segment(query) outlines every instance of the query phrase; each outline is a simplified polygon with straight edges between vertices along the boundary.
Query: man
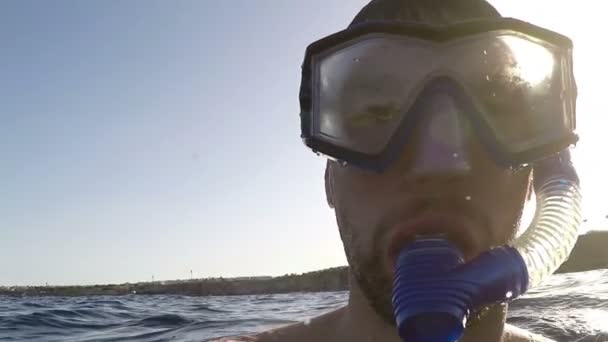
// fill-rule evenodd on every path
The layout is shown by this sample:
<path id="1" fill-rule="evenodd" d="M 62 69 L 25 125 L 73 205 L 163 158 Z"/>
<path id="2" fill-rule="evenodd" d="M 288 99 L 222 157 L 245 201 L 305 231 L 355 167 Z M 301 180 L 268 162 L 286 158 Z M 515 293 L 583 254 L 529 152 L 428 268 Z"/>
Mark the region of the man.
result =
<path id="1" fill-rule="evenodd" d="M 345 163 L 329 160 L 325 173 L 325 188 L 329 205 L 334 210 L 351 272 L 350 294 L 347 306 L 305 323 L 291 325 L 244 339 L 251 341 L 395 341 L 401 341 L 396 329 L 391 299 L 396 254 L 417 235 L 441 234 L 460 248 L 467 262 L 485 251 L 513 240 L 517 232 L 524 207 L 530 197 L 532 182 L 532 167 L 524 163 L 501 164 L 479 132 L 459 100 L 441 95 L 441 91 L 432 93 L 425 100 L 395 103 L 390 101 L 406 101 L 410 92 L 408 82 L 414 83 L 416 72 L 429 68 L 429 58 L 448 69 L 453 68 L 457 78 L 478 80 L 469 87 L 481 101 L 494 101 L 483 108 L 506 116 L 488 117 L 498 132 L 502 130 L 516 133 L 508 144 L 524 139 L 534 127 L 535 122 L 522 116 L 517 122 L 513 115 L 530 111 L 518 96 L 527 91 L 502 71 L 525 58 L 508 51 L 498 40 L 477 51 L 466 43 L 445 49 L 445 57 L 429 54 L 408 36 L 394 44 L 390 39 L 377 43 L 372 39 L 348 43 L 359 38 L 334 38 L 312 49 L 327 49 L 314 58 L 319 65 L 317 79 L 307 79 L 307 73 L 314 74 L 305 63 L 300 97 L 303 103 L 318 95 L 316 107 L 302 110 L 331 113 L 317 118 L 318 130 L 327 130 L 319 141 L 307 143 L 310 147 Z M 391 22 L 415 22 L 433 25 L 446 25 L 482 18 L 500 18 L 499 13 L 484 0 L 372 0 L 355 18 L 350 27 L 376 21 Z M 507 309 L 505 304 L 496 304 L 477 311 L 470 317 L 461 341 L 548 341 L 543 338 L 505 324 Z M 388 139 L 408 129 L 407 142 L 398 146 L 396 156 L 380 162 L 360 156 L 373 154 L 388 144 Z M 413 126 L 391 126 L 394 117 L 402 112 L 391 111 L 394 107 L 409 108 L 418 118 Z M 450 94 L 454 87 L 447 81 L 436 86 Z M 485 59 L 477 65 L 466 60 L 483 55 Z M 366 111 L 360 113 L 360 104 L 366 101 Z M 535 87 L 532 80 L 526 80 L 530 89 Z M 351 64 L 368 63 L 357 69 Z M 310 128 L 303 118 L 303 131 Z M 572 142 L 565 139 L 560 149 Z M 431 79 L 424 74 L 419 80 Z M 550 120 L 538 125 L 551 125 Z M 541 70 L 545 64 L 533 66 Z M 426 93 L 422 85 L 418 93 Z"/>

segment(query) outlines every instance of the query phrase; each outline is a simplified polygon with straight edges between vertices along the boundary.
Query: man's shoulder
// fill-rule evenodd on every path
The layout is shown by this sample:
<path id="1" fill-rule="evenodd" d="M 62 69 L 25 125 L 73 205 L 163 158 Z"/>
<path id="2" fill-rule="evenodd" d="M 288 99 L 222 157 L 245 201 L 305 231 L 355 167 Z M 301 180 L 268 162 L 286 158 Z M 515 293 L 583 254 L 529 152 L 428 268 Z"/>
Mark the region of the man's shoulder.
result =
<path id="1" fill-rule="evenodd" d="M 260 341 L 259 339 L 253 336 L 235 336 L 231 337 L 221 337 L 218 339 L 210 340 L 206 342 L 256 342 Z"/>
<path id="2" fill-rule="evenodd" d="M 221 338 L 208 341 L 209 342 L 255 342 L 259 341 L 259 340 L 252 336 L 237 336 L 235 337 L 223 337 Z"/>
<path id="3" fill-rule="evenodd" d="M 534 333 L 525 330 L 512 325 L 505 325 L 504 342 L 555 342 L 555 341 Z"/>
<path id="4" fill-rule="evenodd" d="M 331 337 L 335 327 L 335 322 L 341 315 L 342 309 L 338 309 L 322 315 L 305 321 L 290 324 L 249 336 L 244 336 L 226 337 L 208 342 L 281 342 L 290 341 L 288 342 L 333 341 Z"/>
<path id="5" fill-rule="evenodd" d="M 302 323 L 297 323 L 291 325 L 285 326 L 275 329 L 262 332 L 257 334 L 245 336 L 237 336 L 225 337 L 208 341 L 211 342 L 273 342 L 296 341 L 300 341 L 303 336 L 308 335 L 302 331 Z"/>
<path id="6" fill-rule="evenodd" d="M 335 317 L 338 312 L 334 312 L 329 314 L 318 317 L 309 321 L 296 323 L 248 336 L 242 336 L 226 337 L 209 341 L 210 342 L 281 342 L 288 341 L 292 342 L 307 341 L 316 341 L 331 340 L 330 335 L 331 323 L 335 322 Z M 507 324 L 504 331 L 503 338 L 503 342 L 555 342 L 555 341 L 542 336 L 511 325 Z"/>

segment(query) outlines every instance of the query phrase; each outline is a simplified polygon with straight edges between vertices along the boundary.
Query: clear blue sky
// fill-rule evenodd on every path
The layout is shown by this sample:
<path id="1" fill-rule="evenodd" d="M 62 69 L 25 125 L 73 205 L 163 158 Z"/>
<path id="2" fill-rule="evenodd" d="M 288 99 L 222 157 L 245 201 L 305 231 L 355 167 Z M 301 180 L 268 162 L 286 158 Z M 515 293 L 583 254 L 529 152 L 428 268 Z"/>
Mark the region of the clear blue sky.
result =
<path id="1" fill-rule="evenodd" d="M 307 271 L 346 264 L 332 212 L 326 207 L 322 182 L 323 160 L 307 150 L 299 140 L 298 91 L 301 61 L 307 43 L 345 27 L 365 1 L 283 0 L 229 1 L 62 1 L 46 2 L 21 0 L 0 2 L 0 254 L 0 285 L 113 283 L 182 278 L 215 276 L 274 275 Z M 600 150 L 594 147 L 603 134 L 590 129 L 586 152 L 580 159 L 589 176 L 590 198 L 601 199 L 605 189 L 601 175 L 608 171 L 591 157 Z M 516 12 L 525 2 L 496 1 L 498 9 Z M 595 199 L 586 211 L 596 213 L 607 207 Z M 587 71 L 588 82 L 603 81 L 597 72 Z M 524 19 L 535 20 L 536 11 L 523 12 Z M 578 25 L 568 26 L 574 35 L 582 35 Z M 588 99 L 586 109 L 598 103 Z"/>

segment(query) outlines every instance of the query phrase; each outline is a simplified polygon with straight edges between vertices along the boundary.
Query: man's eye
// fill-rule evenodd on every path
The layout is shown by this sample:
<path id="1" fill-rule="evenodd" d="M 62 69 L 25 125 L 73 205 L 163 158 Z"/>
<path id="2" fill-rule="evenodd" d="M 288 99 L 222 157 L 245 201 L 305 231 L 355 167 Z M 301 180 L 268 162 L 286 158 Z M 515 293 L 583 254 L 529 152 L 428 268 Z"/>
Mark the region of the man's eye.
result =
<path id="1" fill-rule="evenodd" d="M 356 126 L 363 126 L 377 124 L 384 124 L 394 120 L 397 111 L 395 105 L 373 105 L 367 107 L 365 113 L 354 116 L 350 119 L 350 123 Z"/>
<path id="2" fill-rule="evenodd" d="M 483 100 L 484 104 L 490 111 L 488 114 L 496 116 L 513 115 L 522 115 L 528 111 L 528 101 L 525 94 L 528 92 L 529 84 L 522 79 L 514 75 L 507 76 L 505 75 L 497 75 L 489 80 L 485 85 Z"/>

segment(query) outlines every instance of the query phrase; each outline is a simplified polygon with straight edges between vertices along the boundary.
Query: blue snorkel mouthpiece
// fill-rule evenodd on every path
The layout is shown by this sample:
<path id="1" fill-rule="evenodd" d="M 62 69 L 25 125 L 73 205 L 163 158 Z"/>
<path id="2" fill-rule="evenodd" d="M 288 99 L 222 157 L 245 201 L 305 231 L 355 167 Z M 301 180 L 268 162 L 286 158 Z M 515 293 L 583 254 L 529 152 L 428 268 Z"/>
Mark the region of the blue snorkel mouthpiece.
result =
<path id="1" fill-rule="evenodd" d="M 499 302 L 521 295 L 528 287 L 528 276 L 524 262 L 517 251 L 510 247 L 499 247 L 466 264 L 460 251 L 450 242 L 442 238 L 430 237 L 418 239 L 402 250 L 397 260 L 393 296 L 393 306 L 399 333 L 404 342 L 437 342 L 456 341 L 462 336 L 470 311 L 495 302 Z"/>

